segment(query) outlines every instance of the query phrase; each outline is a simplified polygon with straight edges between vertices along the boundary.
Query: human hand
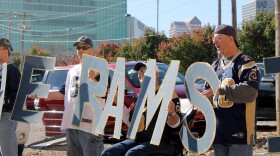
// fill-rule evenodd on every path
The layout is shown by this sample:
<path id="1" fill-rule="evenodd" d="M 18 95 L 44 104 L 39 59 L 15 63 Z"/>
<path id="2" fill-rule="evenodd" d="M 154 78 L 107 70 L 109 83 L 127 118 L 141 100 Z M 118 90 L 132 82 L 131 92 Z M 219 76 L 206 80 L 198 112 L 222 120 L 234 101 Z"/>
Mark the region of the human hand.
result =
<path id="1" fill-rule="evenodd" d="M 173 116 L 175 112 L 175 105 L 173 101 L 169 101 L 168 106 L 168 114 L 169 116 Z"/>
<path id="2" fill-rule="evenodd" d="M 210 89 L 203 90 L 203 92 L 201 94 L 204 96 L 208 98 L 212 98 L 214 95 L 213 91 L 210 87 Z"/>
<path id="3" fill-rule="evenodd" d="M 37 94 L 33 93 L 32 92 L 29 96 L 28 94 L 28 98 L 35 99 L 39 98 L 38 97 Z"/>
<path id="4" fill-rule="evenodd" d="M 88 79 L 92 81 L 95 81 L 96 79 L 95 80 L 96 74 L 94 70 L 89 70 L 88 73 Z"/>

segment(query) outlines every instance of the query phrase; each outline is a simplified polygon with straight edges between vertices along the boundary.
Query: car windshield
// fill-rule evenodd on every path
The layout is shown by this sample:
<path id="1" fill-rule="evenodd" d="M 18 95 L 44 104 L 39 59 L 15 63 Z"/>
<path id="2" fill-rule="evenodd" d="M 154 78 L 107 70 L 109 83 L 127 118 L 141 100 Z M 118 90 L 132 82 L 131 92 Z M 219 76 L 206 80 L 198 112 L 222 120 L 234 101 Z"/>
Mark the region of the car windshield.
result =
<path id="1" fill-rule="evenodd" d="M 60 90 L 65 83 L 68 70 L 53 70 L 55 71 L 50 71 L 49 70 L 48 75 L 46 79 L 46 82 L 44 83 L 49 84 L 51 85 L 50 89 L 53 90 Z"/>
<path id="2" fill-rule="evenodd" d="M 127 64 L 125 71 L 126 69 L 126 76 L 132 84 L 135 87 L 140 88 L 140 83 L 138 79 L 138 75 L 136 71 L 132 68 L 134 67 L 133 65 L 129 66 Z M 157 65 L 159 69 L 159 84 L 161 85 L 165 75 L 168 68 L 168 65 L 164 64 L 157 64 Z M 184 84 L 184 77 L 179 71 L 177 77 L 176 81 L 176 85 L 183 84 Z"/>

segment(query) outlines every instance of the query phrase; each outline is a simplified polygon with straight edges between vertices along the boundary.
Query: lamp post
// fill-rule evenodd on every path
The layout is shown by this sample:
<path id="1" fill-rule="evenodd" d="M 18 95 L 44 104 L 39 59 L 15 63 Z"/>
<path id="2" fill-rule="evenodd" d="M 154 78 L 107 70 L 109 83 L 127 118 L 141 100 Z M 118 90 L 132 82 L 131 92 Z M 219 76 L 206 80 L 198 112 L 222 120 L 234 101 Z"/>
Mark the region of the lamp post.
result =
<path id="1" fill-rule="evenodd" d="M 124 16 L 128 18 L 128 25 L 127 23 L 128 27 L 128 33 L 129 41 L 129 45 L 131 45 L 131 14 L 125 14 Z"/>
<path id="2" fill-rule="evenodd" d="M 159 0 L 157 0 L 157 33 L 158 35 L 158 31 L 159 17 Z"/>
<path id="3" fill-rule="evenodd" d="M 68 41 L 69 31 L 73 29 L 69 27 L 65 30 L 67 30 L 67 54 L 69 52 L 68 45 Z"/>

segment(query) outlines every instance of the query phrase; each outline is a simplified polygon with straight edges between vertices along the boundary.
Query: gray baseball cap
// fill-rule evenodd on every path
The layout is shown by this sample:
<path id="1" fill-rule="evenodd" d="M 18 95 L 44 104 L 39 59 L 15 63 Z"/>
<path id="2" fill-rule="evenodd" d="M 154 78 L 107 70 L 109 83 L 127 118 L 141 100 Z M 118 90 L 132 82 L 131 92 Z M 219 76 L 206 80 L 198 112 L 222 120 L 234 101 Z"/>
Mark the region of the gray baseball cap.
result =
<path id="1" fill-rule="evenodd" d="M 218 26 L 217 26 L 214 32 L 214 34 L 222 34 L 230 36 L 233 36 L 237 47 L 240 47 L 240 45 L 237 39 L 237 34 L 235 28 L 231 27 L 233 26 L 223 24 Z"/>

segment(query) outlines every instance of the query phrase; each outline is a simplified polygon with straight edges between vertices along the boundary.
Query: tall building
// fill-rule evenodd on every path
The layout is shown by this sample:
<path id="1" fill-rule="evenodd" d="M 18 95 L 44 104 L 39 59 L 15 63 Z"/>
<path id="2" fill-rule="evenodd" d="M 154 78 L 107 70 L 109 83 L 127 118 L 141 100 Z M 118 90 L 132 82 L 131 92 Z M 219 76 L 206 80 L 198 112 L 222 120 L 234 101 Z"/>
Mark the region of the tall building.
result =
<path id="1" fill-rule="evenodd" d="M 201 22 L 196 16 L 189 20 L 184 21 L 186 22 L 180 21 L 173 21 L 171 24 L 169 32 L 169 36 L 170 38 L 180 35 L 184 33 L 189 33 L 193 30 L 200 28 L 201 28 Z"/>
<path id="2" fill-rule="evenodd" d="M 246 4 L 242 6 L 242 21 L 247 21 L 253 19 L 257 14 L 258 13 L 264 11 L 274 12 L 275 8 L 275 5 L 274 0 L 249 0 Z"/>
<path id="3" fill-rule="evenodd" d="M 8 38 L 12 41 L 14 51 L 27 51 L 31 45 L 37 45 L 44 48 L 50 52 L 76 52 L 72 45 L 77 39 L 79 37 L 84 35 L 89 37 L 94 41 L 94 45 L 97 46 L 101 41 L 119 43 L 122 39 L 127 37 L 127 18 L 124 16 L 127 11 L 127 0 L 50 0 L 0 0 L 0 36 Z"/>
<path id="4" fill-rule="evenodd" d="M 127 23 L 128 39 L 139 38 L 139 37 L 143 37 L 144 33 L 147 28 L 147 26 L 142 22 L 136 18 L 132 16 L 129 14 L 127 14 L 127 22 L 129 23 Z"/>

